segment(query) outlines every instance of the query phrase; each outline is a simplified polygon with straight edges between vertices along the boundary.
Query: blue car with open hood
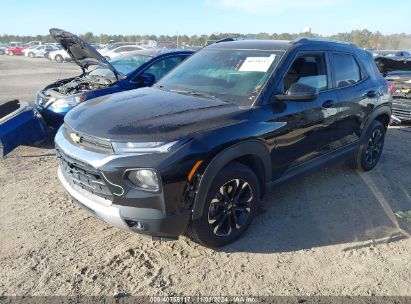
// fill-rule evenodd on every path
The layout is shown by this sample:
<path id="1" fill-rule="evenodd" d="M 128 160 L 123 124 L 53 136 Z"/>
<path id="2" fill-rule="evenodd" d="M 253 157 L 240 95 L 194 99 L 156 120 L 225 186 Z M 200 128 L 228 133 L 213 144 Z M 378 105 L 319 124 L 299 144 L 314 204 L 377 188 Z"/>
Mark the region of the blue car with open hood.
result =
<path id="1" fill-rule="evenodd" d="M 78 104 L 97 97 L 119 92 L 150 86 L 193 53 L 189 50 L 175 49 L 151 49 L 128 52 L 111 61 L 109 61 L 92 46 L 75 35 L 66 31 L 54 28 L 49 30 L 51 35 L 67 52 L 82 70 L 82 74 L 71 78 L 59 80 L 43 88 L 37 93 L 34 108 L 25 102 L 11 101 L 9 105 L 4 105 L 0 114 L 0 141 L 3 146 L 3 156 L 10 152 L 19 145 L 30 145 L 47 138 L 57 130 L 63 122 L 65 115 Z"/>

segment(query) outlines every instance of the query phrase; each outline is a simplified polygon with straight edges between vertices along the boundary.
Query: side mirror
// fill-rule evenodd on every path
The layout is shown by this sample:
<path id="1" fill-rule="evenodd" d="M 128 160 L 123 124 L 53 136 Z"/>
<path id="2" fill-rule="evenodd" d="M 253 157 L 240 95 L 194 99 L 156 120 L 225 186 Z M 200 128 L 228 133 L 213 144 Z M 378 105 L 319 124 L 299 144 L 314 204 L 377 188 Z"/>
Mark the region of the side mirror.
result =
<path id="1" fill-rule="evenodd" d="M 290 87 L 286 93 L 287 94 L 279 94 L 275 96 L 278 100 L 285 101 L 285 100 L 298 101 L 311 101 L 315 99 L 318 95 L 318 89 L 308 85 L 301 83 L 295 83 L 290 86 Z"/>
<path id="2" fill-rule="evenodd" d="M 154 84 L 156 80 L 154 75 L 150 73 L 142 73 L 142 74 L 136 77 L 136 82 L 141 85 L 148 86 L 150 86 Z"/>

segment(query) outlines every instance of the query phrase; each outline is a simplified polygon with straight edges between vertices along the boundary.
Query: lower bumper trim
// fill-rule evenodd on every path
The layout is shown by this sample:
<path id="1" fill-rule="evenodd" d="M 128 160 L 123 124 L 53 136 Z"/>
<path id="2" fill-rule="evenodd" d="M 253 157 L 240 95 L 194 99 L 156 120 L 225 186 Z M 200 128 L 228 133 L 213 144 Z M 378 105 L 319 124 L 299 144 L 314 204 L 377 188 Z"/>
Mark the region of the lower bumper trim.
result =
<path id="1" fill-rule="evenodd" d="M 120 216 L 120 209 L 116 207 L 112 206 L 105 206 L 98 204 L 74 189 L 66 180 L 63 175 L 60 168 L 58 170 L 58 176 L 61 182 L 66 190 L 70 195 L 72 197 L 79 203 L 84 206 L 86 210 L 92 210 L 96 216 L 111 225 L 126 230 L 130 230 L 129 226 L 126 223 Z"/>

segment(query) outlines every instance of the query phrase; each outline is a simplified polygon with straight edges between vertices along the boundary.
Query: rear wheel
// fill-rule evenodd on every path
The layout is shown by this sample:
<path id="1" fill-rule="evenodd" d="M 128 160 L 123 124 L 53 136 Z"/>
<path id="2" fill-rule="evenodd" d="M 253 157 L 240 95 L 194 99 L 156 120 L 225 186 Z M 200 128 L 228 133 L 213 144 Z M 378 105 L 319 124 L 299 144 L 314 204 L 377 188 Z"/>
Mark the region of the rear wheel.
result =
<path id="1" fill-rule="evenodd" d="M 60 63 L 63 62 L 63 57 L 60 55 L 56 55 L 55 58 L 56 62 Z"/>
<path id="2" fill-rule="evenodd" d="M 31 58 L 34 58 L 34 53 L 31 52 L 27 55 Z"/>
<path id="3" fill-rule="evenodd" d="M 240 237 L 248 227 L 256 214 L 260 191 L 257 177 L 249 167 L 238 163 L 233 163 L 223 169 L 215 178 L 213 183 L 208 191 L 206 201 L 201 218 L 191 221 L 189 229 L 189 236 L 195 241 L 203 245 L 211 247 L 217 247 L 225 245 L 234 241 Z"/>
<path id="4" fill-rule="evenodd" d="M 368 171 L 373 169 L 377 164 L 381 156 L 383 150 L 386 130 L 385 126 L 379 121 L 375 120 L 368 129 L 364 139 L 358 151 L 356 156 L 350 160 L 350 166 L 355 169 L 362 171 Z"/>

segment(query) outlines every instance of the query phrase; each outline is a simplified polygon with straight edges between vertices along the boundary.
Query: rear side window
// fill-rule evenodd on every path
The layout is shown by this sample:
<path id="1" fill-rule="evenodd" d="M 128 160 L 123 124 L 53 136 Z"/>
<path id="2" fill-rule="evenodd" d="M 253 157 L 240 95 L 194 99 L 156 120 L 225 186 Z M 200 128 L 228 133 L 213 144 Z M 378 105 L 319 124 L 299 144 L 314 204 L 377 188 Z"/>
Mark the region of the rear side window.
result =
<path id="1" fill-rule="evenodd" d="M 361 80 L 361 73 L 358 64 L 353 56 L 349 54 L 331 53 L 331 60 L 334 78 L 334 86 L 338 88 L 349 86 L 355 84 Z"/>
<path id="2" fill-rule="evenodd" d="M 371 54 L 370 53 L 366 53 L 360 55 L 363 65 L 365 68 L 368 74 L 369 75 L 374 79 L 381 77 L 381 74 L 377 67 L 375 62 Z"/>

